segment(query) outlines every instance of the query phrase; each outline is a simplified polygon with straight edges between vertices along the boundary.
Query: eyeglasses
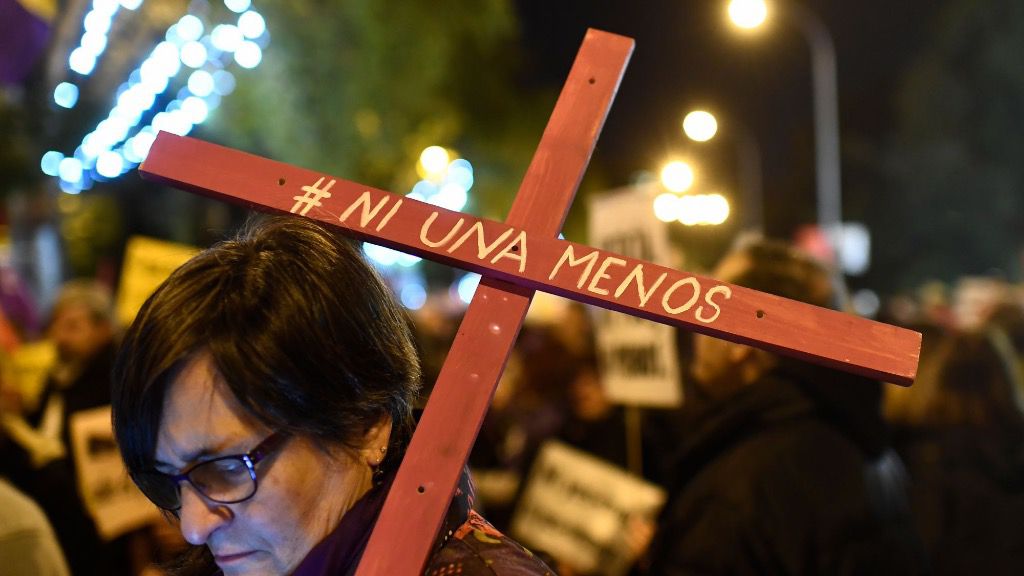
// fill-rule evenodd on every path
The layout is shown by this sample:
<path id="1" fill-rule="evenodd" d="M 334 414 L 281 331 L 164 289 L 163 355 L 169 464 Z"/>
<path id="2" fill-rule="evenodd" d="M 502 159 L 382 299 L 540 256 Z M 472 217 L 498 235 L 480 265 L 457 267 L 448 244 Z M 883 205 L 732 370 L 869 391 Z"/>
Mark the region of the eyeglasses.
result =
<path id="1" fill-rule="evenodd" d="M 217 503 L 230 504 L 241 502 L 253 497 L 256 492 L 258 483 L 255 466 L 281 444 L 287 435 L 275 432 L 261 442 L 250 453 L 225 456 L 198 463 L 181 474 L 167 474 L 154 470 L 133 473 L 132 478 L 144 495 L 160 508 L 173 512 L 181 509 L 180 483 L 186 481 L 198 492 L 207 499 Z"/>

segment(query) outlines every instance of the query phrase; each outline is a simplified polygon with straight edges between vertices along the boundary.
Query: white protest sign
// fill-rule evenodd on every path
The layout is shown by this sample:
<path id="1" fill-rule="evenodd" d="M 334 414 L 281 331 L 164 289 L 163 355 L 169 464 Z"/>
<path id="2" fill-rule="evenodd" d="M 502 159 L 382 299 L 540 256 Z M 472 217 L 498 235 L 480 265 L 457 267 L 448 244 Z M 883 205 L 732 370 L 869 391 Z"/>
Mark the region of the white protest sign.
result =
<path id="1" fill-rule="evenodd" d="M 199 251 L 196 247 L 138 236 L 128 238 L 116 303 L 116 313 L 118 321 L 124 326 L 129 325 L 145 301 L 171 273 Z"/>
<path id="2" fill-rule="evenodd" d="M 95 522 L 101 537 L 108 541 L 130 531 L 150 523 L 160 518 L 159 510 L 138 490 L 125 469 L 113 436 L 110 407 L 106 406 L 74 413 L 70 419 L 70 435 L 80 493 Z"/>
<path id="3" fill-rule="evenodd" d="M 595 335 L 601 363 L 602 382 L 609 397 L 617 403 L 663 407 L 678 406 L 682 400 L 679 363 L 674 329 L 666 325 L 653 323 L 625 314 L 602 309 L 596 310 Z M 589 245 L 628 256 L 669 266 L 670 254 L 666 225 L 654 216 L 652 204 L 656 189 L 650 185 L 615 190 L 595 198 L 589 204 Z"/>
<path id="4" fill-rule="evenodd" d="M 511 533 L 527 546 L 542 550 L 569 564 L 582 573 L 618 576 L 626 573 L 636 558 L 627 541 L 629 521 L 633 518 L 653 522 L 666 497 L 662 489 L 600 459 L 555 441 L 550 441 L 543 446 L 531 471 L 527 486 L 511 522 Z"/>

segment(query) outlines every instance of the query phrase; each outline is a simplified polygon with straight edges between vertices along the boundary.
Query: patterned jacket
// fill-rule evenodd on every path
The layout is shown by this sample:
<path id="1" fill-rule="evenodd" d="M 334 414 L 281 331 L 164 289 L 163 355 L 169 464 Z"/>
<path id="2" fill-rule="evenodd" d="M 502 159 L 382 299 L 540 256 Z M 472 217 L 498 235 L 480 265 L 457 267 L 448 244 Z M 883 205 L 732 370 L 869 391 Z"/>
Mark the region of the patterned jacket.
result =
<path id="1" fill-rule="evenodd" d="M 472 508 L 474 493 L 468 474 L 464 472 L 424 570 L 424 576 L 555 576 L 554 572 L 529 551 L 497 530 Z M 392 481 L 393 475 L 365 496 L 347 513 L 335 531 L 311 551 L 297 569 L 293 576 L 329 576 L 354 574 Z"/>

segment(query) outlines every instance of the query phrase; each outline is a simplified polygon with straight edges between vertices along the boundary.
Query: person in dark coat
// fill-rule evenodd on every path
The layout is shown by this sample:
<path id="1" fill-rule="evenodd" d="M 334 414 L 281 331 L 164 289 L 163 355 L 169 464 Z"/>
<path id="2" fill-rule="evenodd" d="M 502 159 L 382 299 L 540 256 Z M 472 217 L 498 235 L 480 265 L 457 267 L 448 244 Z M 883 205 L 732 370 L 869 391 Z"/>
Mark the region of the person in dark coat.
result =
<path id="1" fill-rule="evenodd" d="M 53 342 L 57 352 L 57 364 L 48 374 L 36 409 L 25 416 L 28 423 L 45 435 L 61 439 L 73 468 L 74 462 L 70 437 L 70 419 L 77 412 L 108 405 L 110 401 L 111 376 L 116 348 L 116 323 L 111 295 L 105 287 L 92 280 L 71 280 L 63 286 L 52 309 L 47 335 Z"/>
<path id="2" fill-rule="evenodd" d="M 71 438 L 71 418 L 78 412 L 110 404 L 110 381 L 116 347 L 116 323 L 111 295 L 105 287 L 91 280 L 80 279 L 68 282 L 63 286 L 51 310 L 46 336 L 53 341 L 57 354 L 56 364 L 47 375 L 43 389 L 36 406 L 25 415 L 25 420 L 39 435 L 60 448 L 54 452 L 64 455 L 34 464 L 27 450 L 13 441 L 0 443 L 0 473 L 6 474 L 14 484 L 38 502 L 49 518 L 67 558 L 70 569 L 75 575 L 108 574 L 127 574 L 131 572 L 126 542 L 119 540 L 109 543 L 102 542 L 94 520 L 89 514 L 78 490 L 77 473 Z"/>
<path id="3" fill-rule="evenodd" d="M 1012 343 L 999 324 L 991 323 L 979 331 L 953 334 L 938 346 L 935 362 L 920 376 L 907 401 L 907 409 L 895 423 L 900 432 L 898 446 L 908 466 L 914 488 L 911 499 L 913 513 L 937 576 L 973 573 L 997 576 L 1019 574 L 1024 563 L 1024 407 L 1020 394 L 1024 381 Z"/>
<path id="4" fill-rule="evenodd" d="M 174 272 L 145 303 L 124 338 L 115 367 L 112 410 L 115 434 L 129 474 L 145 495 L 172 518 L 191 547 L 176 573 L 211 575 L 348 575 L 357 567 L 414 428 L 412 410 L 420 385 L 420 370 L 408 319 L 378 275 L 362 258 L 356 245 L 301 217 L 275 217 L 250 225 L 235 238 L 203 251 Z M 551 574 L 547 566 L 470 510 L 471 491 L 465 482 L 451 503 L 445 525 L 426 564 L 428 574 L 539 576 Z M 395 553 L 401 555 L 403 542 L 394 542 Z"/>
<path id="5" fill-rule="evenodd" d="M 649 573 L 661 576 L 692 575 L 920 574 L 923 570 L 921 552 L 909 518 L 904 471 L 898 457 L 889 448 L 879 411 L 880 387 L 879 383 L 790 360 L 758 349 L 698 335 L 694 337 L 692 371 L 697 397 L 688 397 L 677 451 L 670 461 L 669 495 L 648 557 Z M 717 269 L 717 279 L 821 306 L 829 305 L 833 292 L 826 270 L 784 244 L 761 242 L 745 246 L 727 256 Z"/>

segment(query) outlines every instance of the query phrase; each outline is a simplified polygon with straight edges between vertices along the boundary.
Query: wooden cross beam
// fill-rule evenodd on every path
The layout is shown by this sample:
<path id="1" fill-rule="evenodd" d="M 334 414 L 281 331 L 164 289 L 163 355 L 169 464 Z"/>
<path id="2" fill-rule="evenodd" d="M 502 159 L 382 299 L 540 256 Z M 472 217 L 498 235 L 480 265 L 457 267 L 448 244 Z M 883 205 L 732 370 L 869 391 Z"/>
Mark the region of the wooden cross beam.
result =
<path id="1" fill-rule="evenodd" d="M 506 221 L 502 223 L 451 211 L 385 191 L 189 138 L 160 133 L 140 171 L 144 177 L 267 212 L 298 214 L 342 230 L 358 238 L 480 273 L 484 277 L 464 318 L 364 554 L 357 574 L 415 575 L 420 574 L 535 290 L 542 290 L 576 300 L 898 384 L 910 385 L 916 374 L 921 337 L 918 333 L 755 291 L 575 243 L 557 239 L 634 45 L 632 39 L 589 29 Z"/>

